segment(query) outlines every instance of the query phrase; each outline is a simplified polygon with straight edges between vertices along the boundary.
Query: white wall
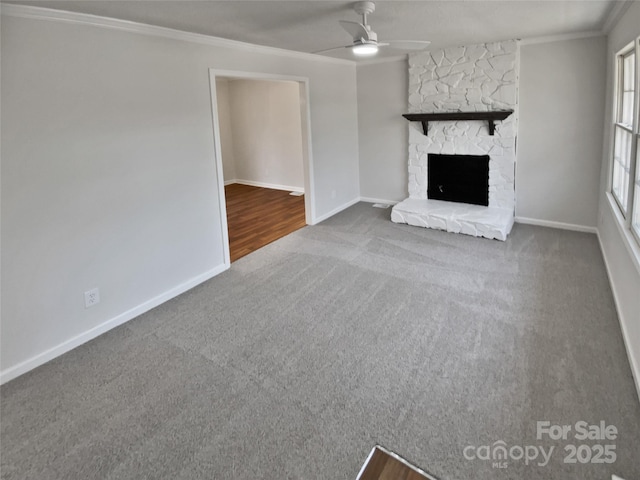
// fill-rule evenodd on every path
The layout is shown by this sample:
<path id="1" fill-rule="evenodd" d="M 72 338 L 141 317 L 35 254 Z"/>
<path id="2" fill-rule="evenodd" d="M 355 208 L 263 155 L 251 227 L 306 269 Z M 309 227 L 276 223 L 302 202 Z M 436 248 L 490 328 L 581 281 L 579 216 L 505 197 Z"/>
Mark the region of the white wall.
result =
<path id="1" fill-rule="evenodd" d="M 522 44 L 521 49 L 520 122 L 516 171 L 517 217 L 591 227 L 596 227 L 604 113 L 605 81 L 605 36 L 535 44 Z"/>
<path id="2" fill-rule="evenodd" d="M 408 173 L 407 168 L 408 146 L 408 123 L 401 115 L 408 112 L 408 76 L 406 59 L 402 58 L 394 61 L 359 65 L 357 69 L 360 168 L 360 187 L 361 197 L 389 201 L 401 201 L 407 197 Z"/>
<path id="3" fill-rule="evenodd" d="M 217 103 L 218 109 L 220 137 L 220 143 L 223 166 L 223 177 L 225 182 L 237 179 L 236 174 L 233 131 L 231 117 L 230 95 L 229 88 L 229 80 L 225 78 L 216 78 L 216 85 Z"/>
<path id="4" fill-rule="evenodd" d="M 609 188 L 609 176 L 612 147 L 611 126 L 613 111 L 614 60 L 617 52 L 640 35 L 640 2 L 632 2 L 629 8 L 609 34 L 606 55 L 607 69 L 607 98 L 605 115 L 604 144 L 601 175 L 598 226 L 599 235 L 614 294 L 627 349 L 638 391 L 640 397 L 640 247 L 635 247 L 636 257 L 633 253 L 633 239 L 625 237 L 620 229 L 606 193 Z"/>
<path id="5" fill-rule="evenodd" d="M 304 191 L 302 131 L 300 112 L 300 95 L 299 84 L 295 82 L 235 79 L 230 79 L 228 83 L 229 117 L 231 123 L 235 177 L 225 176 L 225 180 L 237 180 L 265 186 L 278 186 L 290 190 Z"/>
<path id="6" fill-rule="evenodd" d="M 2 381 L 15 376 L 208 277 L 225 268 L 214 156 L 211 103 L 208 69 L 258 72 L 309 78 L 315 212 L 318 217 L 329 215 L 358 198 L 358 149 L 356 75 L 354 64 L 279 53 L 267 49 L 239 47 L 224 42 L 213 44 L 129 32 L 124 24 L 114 28 L 13 16 L 21 7 L 2 6 L 1 44 L 2 160 L 1 188 L 2 298 L 1 349 Z M 100 305 L 84 309 L 83 291 L 99 286 L 102 298 Z"/>

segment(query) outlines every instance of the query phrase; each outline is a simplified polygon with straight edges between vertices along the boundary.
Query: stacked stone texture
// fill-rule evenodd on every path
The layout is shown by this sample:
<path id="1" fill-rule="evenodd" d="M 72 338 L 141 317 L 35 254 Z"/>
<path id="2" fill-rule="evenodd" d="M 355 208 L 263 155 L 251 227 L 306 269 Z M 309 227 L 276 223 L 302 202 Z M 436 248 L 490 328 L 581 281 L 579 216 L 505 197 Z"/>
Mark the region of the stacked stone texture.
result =
<path id="1" fill-rule="evenodd" d="M 424 136 L 420 123 L 411 122 L 409 128 L 409 198 L 427 199 L 427 166 L 429 153 L 472 155 L 489 155 L 489 207 L 515 209 L 514 173 L 516 156 L 518 60 L 519 46 L 517 40 L 503 42 L 448 48 L 417 53 L 409 56 L 409 113 L 466 112 L 505 110 L 515 110 L 506 120 L 496 122 L 495 134 L 490 137 L 486 121 L 430 121 L 428 135 Z"/>

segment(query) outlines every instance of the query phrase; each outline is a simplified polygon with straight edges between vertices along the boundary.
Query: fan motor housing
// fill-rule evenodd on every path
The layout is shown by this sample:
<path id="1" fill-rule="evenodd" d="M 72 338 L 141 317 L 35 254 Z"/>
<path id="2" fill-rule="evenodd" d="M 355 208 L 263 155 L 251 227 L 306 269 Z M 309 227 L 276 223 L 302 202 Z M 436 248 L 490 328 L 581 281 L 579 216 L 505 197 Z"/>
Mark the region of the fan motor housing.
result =
<path id="1" fill-rule="evenodd" d="M 378 38 L 376 32 L 373 31 L 369 28 L 368 30 L 369 38 L 367 43 L 377 43 Z"/>

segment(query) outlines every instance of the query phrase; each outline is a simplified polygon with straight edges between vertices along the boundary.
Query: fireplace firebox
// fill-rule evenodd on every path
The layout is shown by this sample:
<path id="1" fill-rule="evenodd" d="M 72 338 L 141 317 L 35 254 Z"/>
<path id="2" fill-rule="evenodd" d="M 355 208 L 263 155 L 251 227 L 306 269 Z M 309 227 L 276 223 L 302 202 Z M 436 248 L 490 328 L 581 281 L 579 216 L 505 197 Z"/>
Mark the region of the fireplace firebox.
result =
<path id="1" fill-rule="evenodd" d="M 427 195 L 429 199 L 488 206 L 489 202 L 489 155 L 460 155 L 428 154 L 428 184 Z"/>

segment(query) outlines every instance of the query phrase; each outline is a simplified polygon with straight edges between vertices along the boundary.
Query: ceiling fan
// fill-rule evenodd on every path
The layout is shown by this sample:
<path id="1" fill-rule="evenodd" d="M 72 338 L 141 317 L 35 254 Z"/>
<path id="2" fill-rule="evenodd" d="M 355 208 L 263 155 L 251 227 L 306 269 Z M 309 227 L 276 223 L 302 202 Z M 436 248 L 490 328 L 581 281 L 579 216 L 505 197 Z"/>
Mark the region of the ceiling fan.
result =
<path id="1" fill-rule="evenodd" d="M 357 14 L 362 16 L 362 23 L 352 21 L 340 20 L 339 22 L 343 29 L 353 37 L 353 43 L 349 45 L 313 52 L 318 54 L 345 48 L 350 49 L 354 55 L 361 56 L 372 56 L 376 54 L 380 47 L 387 47 L 402 50 L 421 50 L 427 47 L 430 43 L 429 41 L 407 40 L 401 40 L 389 41 L 384 43 L 378 42 L 378 37 L 367 22 L 367 16 L 375 11 L 375 3 L 372 1 L 356 1 L 353 6 L 354 10 Z"/>

